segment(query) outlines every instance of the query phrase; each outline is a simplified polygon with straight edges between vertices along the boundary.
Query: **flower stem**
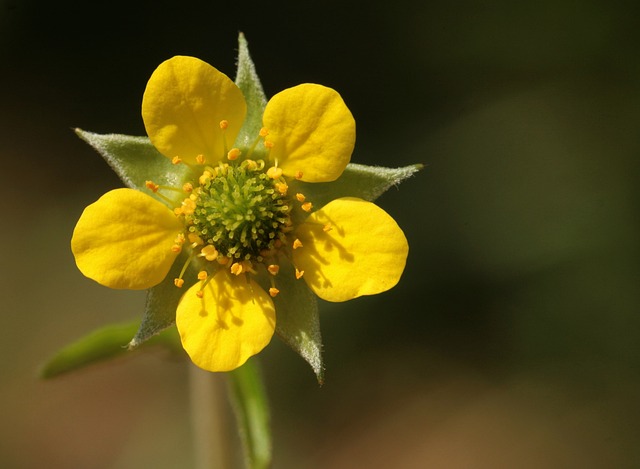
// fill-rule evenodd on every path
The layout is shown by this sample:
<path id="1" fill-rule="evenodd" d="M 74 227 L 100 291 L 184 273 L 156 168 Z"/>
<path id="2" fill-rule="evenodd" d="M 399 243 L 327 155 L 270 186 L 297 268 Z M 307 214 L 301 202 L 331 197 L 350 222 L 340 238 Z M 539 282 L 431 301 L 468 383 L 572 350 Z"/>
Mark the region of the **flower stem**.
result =
<path id="1" fill-rule="evenodd" d="M 224 376 L 219 373 L 211 373 L 200 369 L 190 363 L 189 368 L 190 400 L 190 407 L 194 445 L 195 469 L 226 469 L 230 467 L 230 440 L 227 433 L 229 426 L 225 392 Z"/>

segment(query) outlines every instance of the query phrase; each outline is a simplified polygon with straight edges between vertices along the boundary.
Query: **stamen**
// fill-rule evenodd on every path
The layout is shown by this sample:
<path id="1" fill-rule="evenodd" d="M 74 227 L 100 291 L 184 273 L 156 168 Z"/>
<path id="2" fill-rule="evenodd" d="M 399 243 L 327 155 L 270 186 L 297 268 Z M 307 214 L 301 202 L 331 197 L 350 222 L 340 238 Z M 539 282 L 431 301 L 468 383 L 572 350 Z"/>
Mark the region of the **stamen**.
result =
<path id="1" fill-rule="evenodd" d="M 196 204 L 191 198 L 188 198 L 184 199 L 181 205 L 182 213 L 188 215 L 193 214 L 195 210 L 196 206 Z"/>
<path id="2" fill-rule="evenodd" d="M 160 188 L 160 186 L 152 181 L 148 180 L 146 181 L 145 182 L 145 186 L 150 190 L 155 193 L 157 193 L 158 189 Z"/>
<path id="3" fill-rule="evenodd" d="M 271 149 L 274 147 L 274 143 L 270 141 L 265 140 L 264 142 L 264 146 L 268 149 L 270 150 Z"/>
<path id="4" fill-rule="evenodd" d="M 174 281 L 174 285 L 179 288 L 183 288 L 182 287 L 184 284 L 184 279 L 180 278 L 175 278 Z"/>
<path id="5" fill-rule="evenodd" d="M 226 134 L 225 130 L 227 129 L 229 124 L 227 120 L 221 120 L 219 124 L 223 134 L 223 142 L 224 152 L 227 153 L 228 149 Z"/>
<path id="6" fill-rule="evenodd" d="M 173 246 L 172 244 L 171 250 L 172 252 L 177 253 L 181 252 L 182 248 L 182 246 L 178 244 L 174 244 Z"/>
<path id="7" fill-rule="evenodd" d="M 279 193 L 283 195 L 283 196 L 287 194 L 288 189 L 288 185 L 285 183 L 276 183 L 275 186 Z"/>
<path id="8" fill-rule="evenodd" d="M 182 188 L 184 192 L 189 193 L 193 191 L 193 184 L 189 182 L 188 182 L 184 184 Z"/>
<path id="9" fill-rule="evenodd" d="M 232 265 L 230 269 L 232 274 L 236 275 L 237 276 L 241 274 L 244 271 L 243 266 L 241 263 L 237 262 L 233 264 Z"/>
<path id="10" fill-rule="evenodd" d="M 272 275 L 274 275 L 274 276 L 278 274 L 280 268 L 279 265 L 273 264 L 272 264 L 267 267 L 268 272 Z"/>
<path id="11" fill-rule="evenodd" d="M 259 132 L 259 136 L 264 138 L 265 137 L 268 135 L 269 135 L 269 130 L 267 128 L 263 127 L 262 127 Z"/>
<path id="12" fill-rule="evenodd" d="M 327 232 L 332 230 L 333 228 L 331 224 L 332 223 L 328 223 L 324 225 L 323 230 L 323 231 Z"/>
<path id="13" fill-rule="evenodd" d="M 203 298 L 204 294 L 204 291 L 201 289 L 196 292 L 196 296 L 199 298 Z"/>
<path id="14" fill-rule="evenodd" d="M 301 171 L 297 171 L 295 174 L 295 178 L 297 179 L 301 179 L 303 176 L 303 172 Z"/>
<path id="15" fill-rule="evenodd" d="M 226 130 L 228 126 L 228 121 L 226 120 L 221 120 L 219 124 L 221 130 Z"/>
<path id="16" fill-rule="evenodd" d="M 267 175 L 271 178 L 273 179 L 277 179 L 281 177 L 282 175 L 282 169 L 275 166 L 274 167 L 270 167 L 267 171 Z"/>
<path id="17" fill-rule="evenodd" d="M 227 156 L 228 160 L 232 161 L 236 160 L 241 154 L 241 151 L 237 148 L 232 148 L 227 154 Z"/>
<path id="18" fill-rule="evenodd" d="M 205 164 L 205 159 L 204 155 L 200 154 L 196 156 L 196 162 L 201 165 Z"/>
<path id="19" fill-rule="evenodd" d="M 304 211 L 309 212 L 312 210 L 313 205 L 311 202 L 307 202 L 303 204 L 302 205 L 301 207 Z"/>
<path id="20" fill-rule="evenodd" d="M 218 251 L 217 250 L 214 246 L 209 244 L 209 245 L 204 246 L 201 250 L 199 256 L 201 257 L 205 257 L 205 259 L 209 261 L 213 261 L 217 259 L 218 255 Z"/>
<path id="21" fill-rule="evenodd" d="M 302 193 L 297 193 L 295 197 L 300 202 L 304 202 L 306 198 Z"/>
<path id="22" fill-rule="evenodd" d="M 270 288 L 269 289 L 269 293 L 271 297 L 276 297 L 279 293 L 280 292 L 277 288 L 273 287 L 272 287 Z"/>
<path id="23" fill-rule="evenodd" d="M 296 238 L 293 243 L 293 246 L 292 246 L 294 250 L 304 246 L 303 245 L 302 242 L 298 239 Z"/>
<path id="24" fill-rule="evenodd" d="M 199 245 L 203 245 L 205 243 L 204 242 L 199 236 L 194 233 L 189 233 L 188 236 L 189 242 L 192 243 L 192 247 L 195 247 Z"/>
<path id="25" fill-rule="evenodd" d="M 174 156 L 171 161 L 172 161 L 172 164 L 176 165 L 182 163 L 182 159 L 178 156 Z"/>
<path id="26" fill-rule="evenodd" d="M 205 271 L 200 271 L 197 276 L 198 279 L 201 280 L 206 280 L 208 276 L 208 273 Z"/>
<path id="27" fill-rule="evenodd" d="M 296 279 L 300 279 L 304 275 L 304 271 L 301 271 L 296 268 L 295 271 L 295 273 Z"/>

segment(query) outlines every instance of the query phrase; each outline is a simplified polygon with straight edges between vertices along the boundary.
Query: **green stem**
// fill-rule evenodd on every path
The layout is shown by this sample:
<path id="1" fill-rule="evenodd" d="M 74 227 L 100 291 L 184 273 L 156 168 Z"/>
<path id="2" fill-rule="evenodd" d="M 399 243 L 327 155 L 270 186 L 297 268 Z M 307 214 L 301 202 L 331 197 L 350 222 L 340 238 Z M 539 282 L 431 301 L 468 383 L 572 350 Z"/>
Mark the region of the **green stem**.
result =
<path id="1" fill-rule="evenodd" d="M 190 398 L 190 407 L 194 445 L 195 469 L 226 469 L 231 467 L 230 458 L 230 440 L 227 433 L 229 427 L 224 378 L 222 374 L 203 371 L 190 363 L 189 368 Z"/>

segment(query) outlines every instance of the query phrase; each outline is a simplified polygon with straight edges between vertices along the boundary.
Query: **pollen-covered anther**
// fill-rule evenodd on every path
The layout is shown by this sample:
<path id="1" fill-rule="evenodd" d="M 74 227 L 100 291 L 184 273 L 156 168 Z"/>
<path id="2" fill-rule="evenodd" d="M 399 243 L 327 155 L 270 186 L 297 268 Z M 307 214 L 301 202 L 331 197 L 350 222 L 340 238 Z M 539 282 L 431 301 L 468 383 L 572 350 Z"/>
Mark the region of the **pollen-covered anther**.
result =
<path id="1" fill-rule="evenodd" d="M 258 164 L 256 161 L 249 159 L 248 159 L 244 161 L 243 164 L 247 169 L 252 171 L 258 168 Z"/>
<path id="2" fill-rule="evenodd" d="M 182 248 L 183 247 L 179 244 L 174 244 L 173 246 L 172 244 L 171 250 L 172 252 L 177 253 L 181 252 Z"/>
<path id="3" fill-rule="evenodd" d="M 206 162 L 204 155 L 200 154 L 199 153 L 196 157 L 196 162 L 201 165 L 205 164 L 205 160 Z"/>
<path id="4" fill-rule="evenodd" d="M 174 156 L 171 161 L 174 165 L 180 164 L 182 161 L 182 159 L 178 156 Z"/>
<path id="5" fill-rule="evenodd" d="M 204 291 L 203 290 L 199 290 L 195 293 L 198 298 L 203 298 L 204 294 Z"/>
<path id="6" fill-rule="evenodd" d="M 302 278 L 304 274 L 304 270 L 301 271 L 296 268 L 295 271 L 295 275 L 296 279 L 298 279 Z"/>
<path id="7" fill-rule="evenodd" d="M 267 267 L 268 272 L 272 275 L 274 275 L 274 276 L 278 274 L 280 268 L 279 265 L 273 264 L 272 264 Z"/>
<path id="8" fill-rule="evenodd" d="M 323 231 L 326 232 L 331 231 L 333 229 L 333 225 L 332 227 L 331 223 L 328 223 L 323 226 Z"/>
<path id="9" fill-rule="evenodd" d="M 189 193 L 191 193 L 193 190 L 193 184 L 189 182 L 188 182 L 184 184 L 182 188 L 184 192 Z"/>
<path id="10" fill-rule="evenodd" d="M 228 128 L 228 124 L 229 125 L 227 120 L 221 120 L 219 124 L 221 130 L 225 130 Z"/>
<path id="11" fill-rule="evenodd" d="M 182 213 L 189 215 L 194 213 L 196 207 L 196 203 L 190 198 L 185 198 L 187 199 L 184 199 L 181 205 Z"/>
<path id="12" fill-rule="evenodd" d="M 245 271 L 244 267 L 242 264 L 242 263 L 237 262 L 233 264 L 232 265 L 230 269 L 231 273 L 237 276 L 241 274 L 241 273 Z"/>
<path id="13" fill-rule="evenodd" d="M 155 193 L 157 192 L 160 186 L 152 181 L 148 180 L 146 181 L 145 182 L 145 186 L 150 190 Z"/>
<path id="14" fill-rule="evenodd" d="M 283 196 L 287 194 L 288 189 L 288 185 L 285 183 L 276 183 L 275 186 L 277 191 Z"/>
<path id="15" fill-rule="evenodd" d="M 304 202 L 306 198 L 303 193 L 296 193 L 295 198 L 300 202 Z"/>
<path id="16" fill-rule="evenodd" d="M 217 249 L 212 245 L 207 245 L 202 248 L 200 253 L 199 256 L 204 257 L 205 257 L 205 259 L 209 261 L 213 261 L 217 259 L 218 255 L 219 254 Z"/>
<path id="17" fill-rule="evenodd" d="M 307 203 L 303 203 L 301 207 L 304 211 L 309 212 L 312 210 L 313 204 L 310 202 L 305 202 Z"/>
<path id="18" fill-rule="evenodd" d="M 259 132 L 259 136 L 264 138 L 265 137 L 268 135 L 269 135 L 269 130 L 267 128 L 263 127 L 262 127 Z"/>
<path id="19" fill-rule="evenodd" d="M 296 179 L 301 179 L 303 176 L 303 172 L 301 171 L 297 171 L 294 176 L 295 176 Z"/>
<path id="20" fill-rule="evenodd" d="M 174 281 L 174 285 L 179 288 L 181 288 L 184 284 L 184 279 L 180 278 L 175 278 Z"/>
<path id="21" fill-rule="evenodd" d="M 283 172 L 281 168 L 274 166 L 275 167 L 271 167 L 267 170 L 267 174 L 270 178 L 275 179 L 279 179 L 282 175 Z"/>
<path id="22" fill-rule="evenodd" d="M 206 280 L 208 276 L 208 273 L 205 271 L 200 271 L 197 276 L 198 280 Z"/>
<path id="23" fill-rule="evenodd" d="M 199 178 L 199 180 L 198 180 L 200 185 L 205 185 L 213 176 L 213 175 L 210 171 L 206 170 L 205 170 Z"/>
<path id="24" fill-rule="evenodd" d="M 233 161 L 237 159 L 241 155 L 241 151 L 237 148 L 232 148 L 227 154 L 227 158 L 228 160 Z"/>
<path id="25" fill-rule="evenodd" d="M 271 297 L 276 297 L 279 293 L 280 292 L 277 288 L 273 287 L 272 287 L 270 288 L 269 289 L 269 293 Z"/>
<path id="26" fill-rule="evenodd" d="M 271 141 L 265 140 L 264 142 L 264 146 L 268 149 L 272 149 L 274 147 L 274 143 Z"/>
<path id="27" fill-rule="evenodd" d="M 299 248 L 303 247 L 303 246 L 302 242 L 298 239 L 296 238 L 294 241 L 292 246 L 294 250 Z"/>
<path id="28" fill-rule="evenodd" d="M 189 233 L 188 235 L 188 239 L 192 246 L 193 247 L 204 244 L 204 242 L 199 236 L 194 233 Z"/>

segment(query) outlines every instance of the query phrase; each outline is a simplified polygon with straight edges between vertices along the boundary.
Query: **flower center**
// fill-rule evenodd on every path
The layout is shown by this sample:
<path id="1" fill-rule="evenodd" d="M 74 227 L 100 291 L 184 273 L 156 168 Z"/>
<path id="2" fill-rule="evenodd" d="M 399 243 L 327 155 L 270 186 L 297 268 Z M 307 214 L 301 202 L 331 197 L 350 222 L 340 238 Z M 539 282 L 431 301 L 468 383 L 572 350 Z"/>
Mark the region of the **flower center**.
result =
<path id="1" fill-rule="evenodd" d="M 215 168 L 207 168 L 200 179 L 200 188 L 195 192 L 193 212 L 185 216 L 189 232 L 199 236 L 205 244 L 214 246 L 220 254 L 234 260 L 255 260 L 261 263 L 265 253 L 277 247 L 277 242 L 286 242 L 285 231 L 291 223 L 289 217 L 290 205 L 283 194 L 276 187 L 277 182 L 264 171 L 264 162 L 260 161 L 244 160 L 240 165 L 234 166 L 225 164 Z"/>

